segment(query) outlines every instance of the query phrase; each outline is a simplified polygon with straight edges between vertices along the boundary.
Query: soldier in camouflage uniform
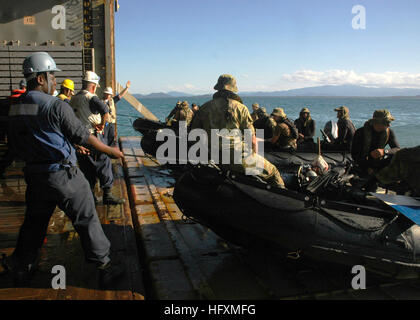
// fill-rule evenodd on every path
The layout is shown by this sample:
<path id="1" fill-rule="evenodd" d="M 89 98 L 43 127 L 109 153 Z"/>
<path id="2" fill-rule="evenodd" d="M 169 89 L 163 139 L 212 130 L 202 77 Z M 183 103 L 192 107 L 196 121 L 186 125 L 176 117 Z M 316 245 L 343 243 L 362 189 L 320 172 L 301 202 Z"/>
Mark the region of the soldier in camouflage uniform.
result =
<path id="1" fill-rule="evenodd" d="M 172 109 L 170 113 L 166 118 L 166 120 L 165 118 L 167 124 L 170 125 L 170 122 L 176 113 L 181 107 L 181 103 L 183 102 L 179 101 L 175 104 L 177 105 Z"/>
<path id="2" fill-rule="evenodd" d="M 400 150 L 394 155 L 390 165 L 386 167 L 379 171 L 376 175 L 377 180 L 382 184 L 387 185 L 398 182 L 402 182 L 409 186 L 409 187 L 413 192 L 413 196 L 420 196 L 420 146 L 410 148 L 404 148 Z"/>
<path id="3" fill-rule="evenodd" d="M 189 105 L 187 101 L 183 101 L 180 106 L 180 107 L 176 112 L 173 119 L 174 120 L 179 122 L 180 121 L 186 121 L 187 126 L 189 125 L 193 117 L 194 113 L 189 107 Z"/>
<path id="4" fill-rule="evenodd" d="M 186 126 L 190 126 L 189 125 L 194 115 L 194 113 L 189 107 L 189 105 L 187 101 L 179 102 L 181 101 L 179 101 L 176 106 L 171 112 L 169 116 L 166 118 L 166 122 L 168 126 L 172 126 L 174 128 L 178 128 L 178 126 L 180 121 L 184 121 L 186 122 Z"/>
<path id="5" fill-rule="evenodd" d="M 268 183 L 279 187 L 284 188 L 284 183 L 277 168 L 264 158 L 255 153 L 256 149 L 256 145 L 255 130 L 253 126 L 253 121 L 247 108 L 242 102 L 241 98 L 235 93 L 238 91 L 235 78 L 230 75 L 225 74 L 220 76 L 217 83 L 214 87 L 217 92 L 213 95 L 213 99 L 203 105 L 195 116 L 191 124 L 191 130 L 198 128 L 204 129 L 208 136 L 209 142 L 208 146 L 210 151 L 212 144 L 212 137 L 211 130 L 216 129 L 220 130 L 225 129 L 231 130 L 238 129 L 243 133 L 247 128 L 253 132 L 253 151 L 248 151 L 244 150 L 242 164 L 234 164 L 232 155 L 230 158 L 230 164 L 222 164 L 221 166 L 228 170 L 244 173 L 250 168 L 255 168 L 255 162 L 263 163 L 264 167 L 262 171 L 257 175 Z M 238 144 L 231 143 L 227 146 L 232 154 Z M 219 135 L 219 150 L 221 154 L 224 146 Z M 249 164 L 250 159 L 254 161 L 254 165 Z"/>
<path id="6" fill-rule="evenodd" d="M 271 143 L 280 148 L 288 148 L 290 147 L 296 150 L 297 148 L 297 143 L 298 131 L 294 124 L 290 121 L 282 108 L 274 108 L 271 115 L 273 120 L 275 120 L 276 124 L 274 131 L 273 137 L 270 139 Z"/>
<path id="7" fill-rule="evenodd" d="M 395 120 L 389 111 L 385 109 L 380 110 L 375 110 L 372 118 L 366 122 L 363 127 L 356 130 L 353 138 L 351 154 L 353 159 L 358 166 L 359 174 L 364 175 L 370 175 L 389 165 L 391 161 L 391 157 L 401 149 L 395 135 L 394 131 L 390 128 L 391 122 Z M 387 145 L 389 145 L 390 149 L 385 149 Z"/>
<path id="8" fill-rule="evenodd" d="M 193 103 L 192 106 L 192 108 L 191 108 L 194 114 L 196 114 L 198 112 L 199 108 L 199 106 L 195 103 Z"/>
<path id="9" fill-rule="evenodd" d="M 300 111 L 299 118 L 294 121 L 294 124 L 298 130 L 299 137 L 298 138 L 298 143 L 312 142 L 313 144 L 313 138 L 315 134 L 316 122 L 312 118 L 309 109 L 305 107 Z"/>
<path id="10" fill-rule="evenodd" d="M 338 135 L 337 139 L 333 142 L 335 149 L 342 150 L 351 151 L 351 147 L 352 143 L 355 133 L 356 129 L 353 123 L 350 118 L 349 108 L 345 106 L 341 106 L 333 110 L 337 112 L 337 117 Z"/>
<path id="11" fill-rule="evenodd" d="M 255 129 L 259 129 L 264 130 L 264 137 L 265 139 L 273 137 L 272 136 L 274 127 L 272 122 L 271 119 L 266 112 L 266 110 L 264 107 L 260 107 L 256 112 L 258 119 L 253 122 L 253 125 Z"/>
<path id="12" fill-rule="evenodd" d="M 251 113 L 251 117 L 253 121 L 255 121 L 259 118 L 258 115 L 257 111 L 260 109 L 258 108 L 260 108 L 258 103 L 253 103 L 252 106 L 253 112 Z"/>

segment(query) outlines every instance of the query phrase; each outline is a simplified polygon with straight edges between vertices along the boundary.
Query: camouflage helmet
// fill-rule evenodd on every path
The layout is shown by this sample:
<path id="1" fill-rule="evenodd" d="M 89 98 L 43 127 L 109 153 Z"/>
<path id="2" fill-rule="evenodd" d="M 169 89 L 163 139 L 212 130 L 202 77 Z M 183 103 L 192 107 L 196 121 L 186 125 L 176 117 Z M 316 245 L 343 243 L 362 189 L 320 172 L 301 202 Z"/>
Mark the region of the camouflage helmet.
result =
<path id="1" fill-rule="evenodd" d="M 302 113 L 306 113 L 310 114 L 310 110 L 306 107 L 304 108 L 299 112 Z"/>
<path id="2" fill-rule="evenodd" d="M 282 118 L 286 118 L 287 117 L 285 113 L 283 108 L 274 108 L 271 114 L 271 115 L 278 116 Z"/>
<path id="3" fill-rule="evenodd" d="M 349 111 L 348 107 L 344 106 L 340 106 L 340 107 L 334 109 L 334 111 L 341 112 L 341 114 L 337 114 L 338 117 L 342 119 L 349 119 Z"/>
<path id="4" fill-rule="evenodd" d="M 253 103 L 252 105 L 253 109 L 254 107 L 258 109 L 259 108 L 259 104 L 257 103 Z"/>
<path id="5" fill-rule="evenodd" d="M 223 74 L 219 76 L 217 84 L 214 87 L 215 90 L 223 90 L 223 89 L 231 91 L 235 93 L 238 92 L 237 86 L 236 83 L 236 79 L 231 75 L 227 74 Z"/>
<path id="6" fill-rule="evenodd" d="M 396 120 L 395 119 L 388 110 L 384 109 L 379 109 L 381 110 L 375 110 L 373 114 L 373 119 L 374 123 L 386 125 L 389 125 L 392 121 Z"/>
<path id="7" fill-rule="evenodd" d="M 188 101 L 184 101 L 181 103 L 181 107 L 184 108 L 188 108 L 189 106 L 189 105 Z"/>
<path id="8" fill-rule="evenodd" d="M 344 106 L 340 106 L 340 107 L 334 109 L 334 111 L 342 111 L 344 113 L 349 113 L 349 111 L 348 107 Z"/>

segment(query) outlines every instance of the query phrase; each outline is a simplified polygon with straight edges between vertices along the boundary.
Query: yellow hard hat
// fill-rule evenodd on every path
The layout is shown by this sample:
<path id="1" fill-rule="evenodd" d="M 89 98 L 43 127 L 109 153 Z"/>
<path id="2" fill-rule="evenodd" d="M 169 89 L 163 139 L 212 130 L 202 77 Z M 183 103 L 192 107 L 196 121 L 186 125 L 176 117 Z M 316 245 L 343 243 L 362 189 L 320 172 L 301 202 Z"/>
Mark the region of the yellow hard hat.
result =
<path id="1" fill-rule="evenodd" d="M 74 91 L 74 83 L 73 81 L 69 79 L 65 79 L 62 83 L 61 86 L 63 87 L 71 90 Z"/>

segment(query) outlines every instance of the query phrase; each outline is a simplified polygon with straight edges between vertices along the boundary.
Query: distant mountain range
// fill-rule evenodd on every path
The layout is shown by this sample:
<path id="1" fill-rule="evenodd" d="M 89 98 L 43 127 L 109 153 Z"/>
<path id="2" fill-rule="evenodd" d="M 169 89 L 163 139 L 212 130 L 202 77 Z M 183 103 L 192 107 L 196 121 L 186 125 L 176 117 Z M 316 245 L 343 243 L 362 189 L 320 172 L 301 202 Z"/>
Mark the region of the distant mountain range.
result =
<path id="1" fill-rule="evenodd" d="M 183 97 L 190 97 L 195 95 L 176 91 L 172 91 L 170 92 L 165 93 L 163 92 L 153 93 L 144 95 L 142 94 L 134 94 L 135 97 L 140 98 L 164 98 Z"/>
<path id="2" fill-rule="evenodd" d="M 420 96 L 420 89 L 404 88 L 378 88 L 350 85 L 332 86 L 334 85 L 310 87 L 282 91 L 262 92 L 263 91 L 255 92 L 239 92 L 240 96 L 276 97 L 309 96 L 325 96 L 329 97 L 340 96 L 363 97 L 381 97 L 404 96 Z M 209 96 L 212 94 L 200 95 L 198 96 L 182 92 L 173 91 L 165 93 L 161 92 L 157 93 L 153 93 L 146 95 L 138 94 L 134 95 L 139 98 L 163 98 L 186 97 L 193 97 Z"/>
<path id="3" fill-rule="evenodd" d="M 420 95 L 420 89 L 405 88 L 401 89 L 397 88 L 377 88 L 360 86 L 350 85 L 345 85 L 337 86 L 328 85 L 324 86 L 310 87 L 290 90 L 269 92 L 246 92 L 240 93 L 244 96 L 343 96 L 366 97 L 379 97 L 402 96 L 416 96 Z"/>

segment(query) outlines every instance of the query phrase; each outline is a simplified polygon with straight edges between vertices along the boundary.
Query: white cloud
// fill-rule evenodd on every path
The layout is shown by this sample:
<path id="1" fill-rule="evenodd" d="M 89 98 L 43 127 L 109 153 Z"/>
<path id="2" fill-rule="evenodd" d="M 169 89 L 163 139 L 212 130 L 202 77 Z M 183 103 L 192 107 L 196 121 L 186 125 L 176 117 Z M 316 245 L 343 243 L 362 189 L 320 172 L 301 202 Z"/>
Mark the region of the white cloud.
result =
<path id="1" fill-rule="evenodd" d="M 177 91 L 195 94 L 199 94 L 199 93 L 203 92 L 203 89 L 196 86 L 192 84 L 188 83 L 183 83 L 185 84 L 177 85 L 168 85 L 167 87 L 168 91 Z"/>
<path id="2" fill-rule="evenodd" d="M 187 83 L 183 85 L 185 86 L 184 87 L 188 89 L 196 89 L 196 87 L 192 84 Z"/>
<path id="3" fill-rule="evenodd" d="M 420 88 L 420 74 L 413 74 L 405 72 L 393 72 L 389 71 L 381 73 L 361 73 L 359 74 L 352 70 L 344 70 L 335 69 L 323 71 L 302 70 L 289 74 L 284 74 L 282 77 L 282 82 L 287 82 L 294 87 L 300 87 L 322 85 L 346 85 L 344 84 L 358 85 L 374 87 L 416 88 Z"/>
<path id="4" fill-rule="evenodd" d="M 294 89 L 306 87 L 326 85 L 359 85 L 369 87 L 417 88 L 420 88 L 420 73 L 413 73 L 388 71 L 380 73 L 374 73 L 370 72 L 362 73 L 358 73 L 353 70 L 332 69 L 323 71 L 319 71 L 307 69 L 287 74 L 279 75 L 276 81 L 272 76 L 266 77 L 261 74 L 254 74 L 252 75 L 244 73 L 237 76 L 237 83 L 240 92 L 251 91 L 277 91 Z M 203 77 L 199 83 L 194 83 L 186 82 L 173 83 L 144 90 L 139 89 L 137 92 L 143 92 L 177 91 L 192 94 L 204 94 L 213 93 L 214 78 L 207 80 Z"/>

